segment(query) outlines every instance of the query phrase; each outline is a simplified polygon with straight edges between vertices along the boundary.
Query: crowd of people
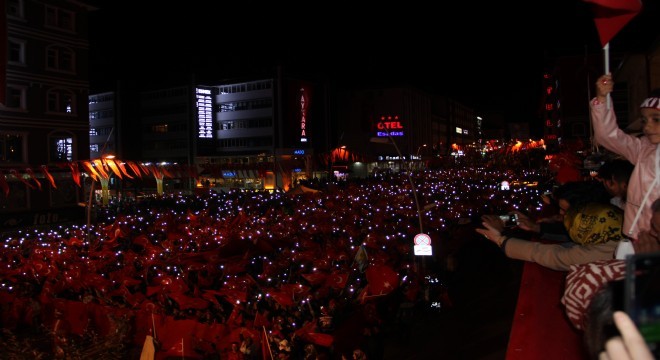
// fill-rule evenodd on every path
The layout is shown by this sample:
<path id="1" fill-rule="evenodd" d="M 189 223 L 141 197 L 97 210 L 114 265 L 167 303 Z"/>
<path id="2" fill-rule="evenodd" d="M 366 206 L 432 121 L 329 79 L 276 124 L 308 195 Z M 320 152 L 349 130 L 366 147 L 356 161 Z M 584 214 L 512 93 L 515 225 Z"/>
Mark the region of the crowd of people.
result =
<path id="1" fill-rule="evenodd" d="M 357 349 L 375 359 L 383 356 L 379 328 L 397 314 L 399 304 L 424 302 L 424 272 L 444 266 L 437 260 L 447 258 L 448 229 L 459 222 L 472 221 L 485 213 L 505 213 L 513 208 L 540 209 L 537 187 L 523 186 L 502 191 L 501 182 L 518 180 L 519 174 L 488 169 L 453 170 L 416 172 L 413 178 L 423 210 L 421 225 L 406 174 L 384 174 L 361 180 L 323 184 L 318 192 L 297 194 L 237 191 L 191 195 L 173 194 L 141 200 L 113 218 L 98 214 L 99 226 L 54 229 L 47 232 L 30 232 L 5 239 L 1 261 L 3 282 L 0 288 L 4 329 L 38 329 L 41 325 L 58 334 L 54 352 L 63 356 L 74 338 L 92 329 L 103 336 L 117 331 L 123 321 L 127 323 L 124 342 L 141 349 L 147 336 L 154 337 L 156 356 L 197 356 L 226 355 L 233 349 L 250 349 L 252 356 L 266 351 L 279 358 L 303 358 L 306 352 L 333 358 Z M 431 237 L 435 252 L 423 268 L 413 252 L 413 237 L 422 231 Z M 521 173 L 525 180 L 546 184 L 550 174 L 531 171 Z"/>

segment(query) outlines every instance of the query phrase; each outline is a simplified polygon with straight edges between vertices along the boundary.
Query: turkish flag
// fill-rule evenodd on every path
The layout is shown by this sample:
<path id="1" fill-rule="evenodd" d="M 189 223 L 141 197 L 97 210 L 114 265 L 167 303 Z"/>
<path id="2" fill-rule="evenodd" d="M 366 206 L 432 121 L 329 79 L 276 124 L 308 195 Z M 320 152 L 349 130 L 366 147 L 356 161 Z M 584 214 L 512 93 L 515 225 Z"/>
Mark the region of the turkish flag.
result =
<path id="1" fill-rule="evenodd" d="M 285 293 L 285 292 L 274 290 L 275 289 L 270 289 L 267 294 L 283 307 L 290 307 L 294 305 L 294 303 L 290 295 Z"/>
<path id="2" fill-rule="evenodd" d="M 603 47 L 634 17 L 642 10 L 642 4 L 640 0 L 583 0 L 586 2 L 592 4 L 592 10 L 594 14 L 594 19 L 599 35 L 601 43 Z"/>
<path id="3" fill-rule="evenodd" d="M 387 295 L 397 288 L 399 283 L 399 276 L 391 267 L 384 265 L 371 265 L 366 270 L 366 277 L 368 284 L 369 295 Z"/>
<path id="4" fill-rule="evenodd" d="M 338 272 L 334 272 L 328 276 L 326 280 L 325 285 L 331 287 L 335 289 L 343 289 L 346 285 L 349 275 L 349 273 L 344 272 L 340 272 L 336 271 Z"/>

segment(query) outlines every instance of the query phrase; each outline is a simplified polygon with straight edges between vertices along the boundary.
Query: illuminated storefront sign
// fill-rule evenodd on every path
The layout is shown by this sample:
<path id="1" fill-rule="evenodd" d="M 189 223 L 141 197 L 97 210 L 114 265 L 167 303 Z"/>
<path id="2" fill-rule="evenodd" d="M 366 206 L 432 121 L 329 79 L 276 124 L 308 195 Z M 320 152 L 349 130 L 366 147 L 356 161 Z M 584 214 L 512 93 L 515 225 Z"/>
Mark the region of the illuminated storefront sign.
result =
<path id="1" fill-rule="evenodd" d="M 213 116 L 212 97 L 212 93 L 210 89 L 196 88 L 196 101 L 198 125 L 198 138 L 213 138 Z"/>
<path id="2" fill-rule="evenodd" d="M 377 137 L 384 137 L 393 136 L 399 137 L 404 136 L 403 126 L 400 121 L 398 116 L 396 115 L 394 116 L 381 116 L 379 121 L 376 125 L 376 133 Z"/>

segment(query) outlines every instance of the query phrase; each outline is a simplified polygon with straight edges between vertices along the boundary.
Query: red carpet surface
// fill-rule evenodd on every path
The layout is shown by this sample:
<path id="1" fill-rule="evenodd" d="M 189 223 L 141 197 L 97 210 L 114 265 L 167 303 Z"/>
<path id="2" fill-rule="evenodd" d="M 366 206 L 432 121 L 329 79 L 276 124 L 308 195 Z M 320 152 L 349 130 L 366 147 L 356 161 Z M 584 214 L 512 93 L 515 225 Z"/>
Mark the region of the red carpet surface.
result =
<path id="1" fill-rule="evenodd" d="M 525 263 L 506 356 L 506 360 L 553 360 L 557 359 L 568 360 L 586 360 L 588 357 L 583 345 L 582 332 L 574 329 L 566 317 L 560 300 L 563 294 L 566 272 L 555 271 L 531 262 Z"/>

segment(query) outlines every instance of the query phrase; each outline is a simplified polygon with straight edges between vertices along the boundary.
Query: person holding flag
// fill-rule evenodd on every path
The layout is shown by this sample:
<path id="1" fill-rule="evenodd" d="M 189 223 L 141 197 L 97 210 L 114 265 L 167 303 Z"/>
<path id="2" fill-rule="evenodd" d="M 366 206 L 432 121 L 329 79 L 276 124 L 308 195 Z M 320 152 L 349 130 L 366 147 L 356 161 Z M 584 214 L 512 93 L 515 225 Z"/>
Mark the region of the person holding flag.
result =
<path id="1" fill-rule="evenodd" d="M 624 212 L 623 230 L 625 235 L 632 239 L 632 244 L 628 243 L 626 248 L 622 248 L 623 241 L 617 250 L 617 258 L 623 259 L 626 254 L 634 253 L 634 245 L 639 236 L 640 232 L 649 230 L 650 220 L 652 216 L 651 203 L 660 196 L 660 89 L 653 90 L 648 98 L 643 101 L 640 106 L 643 128 L 643 136 L 639 137 L 626 133 L 619 128 L 613 107 L 607 105 L 607 100 L 614 87 L 613 79 L 611 74 L 604 74 L 596 82 L 596 97 L 590 102 L 592 123 L 596 141 L 609 150 L 624 157 L 634 165 L 634 169 L 630 177 Z"/>

